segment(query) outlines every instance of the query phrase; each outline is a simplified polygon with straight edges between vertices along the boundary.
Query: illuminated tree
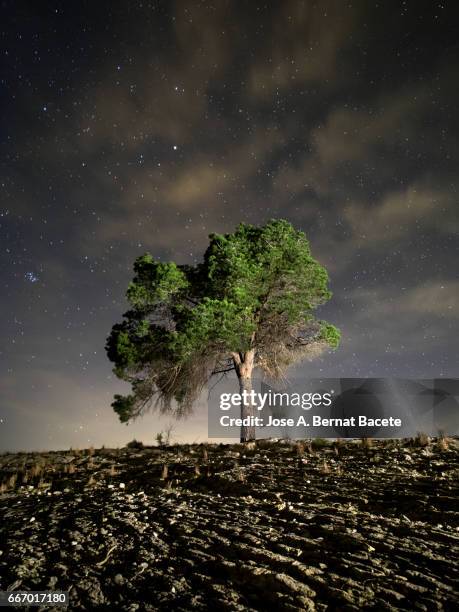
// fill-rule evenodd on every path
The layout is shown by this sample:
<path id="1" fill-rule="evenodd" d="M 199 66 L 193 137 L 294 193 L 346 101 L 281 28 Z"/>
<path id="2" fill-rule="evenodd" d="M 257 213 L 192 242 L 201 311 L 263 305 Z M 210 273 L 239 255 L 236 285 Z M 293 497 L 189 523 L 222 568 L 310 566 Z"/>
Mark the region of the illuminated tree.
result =
<path id="1" fill-rule="evenodd" d="M 180 417 L 189 415 L 196 400 L 211 377 L 232 371 L 236 372 L 241 393 L 252 389 L 252 372 L 257 368 L 270 378 L 281 379 L 289 366 L 305 358 L 319 354 L 328 347 L 338 347 L 340 335 L 336 327 L 314 317 L 313 309 L 330 299 L 327 272 L 311 255 L 308 241 L 304 233 L 296 230 L 286 220 L 272 220 L 262 227 L 240 224 L 234 233 L 222 235 L 212 234 L 202 263 L 194 266 L 158 262 L 148 253 L 136 259 L 134 266 L 135 275 L 127 290 L 127 297 L 132 309 L 125 313 L 123 322 L 114 325 L 106 346 L 108 357 L 115 364 L 114 373 L 121 379 L 132 384 L 132 393 L 126 396 L 116 395 L 112 405 L 122 422 L 127 422 L 151 407 Z M 248 426 L 241 429 L 241 442 L 255 439 L 255 427 Z M 255 409 L 252 405 L 242 405 L 241 417 L 254 415 Z"/>

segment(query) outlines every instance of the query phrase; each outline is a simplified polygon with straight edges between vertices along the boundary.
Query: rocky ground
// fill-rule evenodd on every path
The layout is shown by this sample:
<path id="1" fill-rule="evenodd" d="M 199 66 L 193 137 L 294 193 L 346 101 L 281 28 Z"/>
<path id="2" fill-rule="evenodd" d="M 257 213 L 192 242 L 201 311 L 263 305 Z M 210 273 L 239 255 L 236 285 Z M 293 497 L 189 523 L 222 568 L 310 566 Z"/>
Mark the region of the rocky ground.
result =
<path id="1" fill-rule="evenodd" d="M 459 445 L 442 440 L 418 447 L 409 441 L 315 445 L 264 441 L 248 447 L 237 445 L 178 446 L 166 448 L 134 448 L 0 455 L 0 530 L 0 589 L 35 590 L 70 590 L 71 610 L 111 609 L 116 610 L 388 610 L 454 610 L 459 603 L 456 589 L 459 530 L 457 506 Z"/>

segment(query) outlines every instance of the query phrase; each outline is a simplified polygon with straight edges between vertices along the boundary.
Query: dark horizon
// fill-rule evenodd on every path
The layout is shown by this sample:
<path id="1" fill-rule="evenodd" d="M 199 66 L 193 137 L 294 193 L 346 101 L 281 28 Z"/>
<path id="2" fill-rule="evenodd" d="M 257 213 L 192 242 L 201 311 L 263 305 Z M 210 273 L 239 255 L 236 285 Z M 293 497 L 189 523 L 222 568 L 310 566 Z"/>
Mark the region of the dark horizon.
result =
<path id="1" fill-rule="evenodd" d="M 342 329 L 341 348 L 291 372 L 310 377 L 458 378 L 456 339 L 459 332 L 457 258 L 459 235 L 457 191 L 459 83 L 456 76 L 459 60 L 454 3 L 412 2 L 312 2 L 295 0 L 278 3 L 219 2 L 215 6 L 198 1 L 128 4 L 120 2 L 82 2 L 77 5 L 2 1 L 1 52 L 2 93 L 0 243 L 4 313 L 1 320 L 0 377 L 0 451 L 122 445 L 136 437 L 149 445 L 171 419 L 150 414 L 128 426 L 120 424 L 110 405 L 114 393 L 126 393 L 129 387 L 116 380 L 104 350 L 106 336 L 128 307 L 124 296 L 136 256 L 148 251 L 158 259 L 189 263 L 200 261 L 211 232 L 230 233 L 239 222 L 261 224 L 272 218 L 285 218 L 309 237 L 312 253 L 328 270 L 333 298 L 317 314 Z M 173 438 L 178 441 L 204 441 L 207 437 L 207 409 L 204 397 L 190 420 L 177 423 Z"/>

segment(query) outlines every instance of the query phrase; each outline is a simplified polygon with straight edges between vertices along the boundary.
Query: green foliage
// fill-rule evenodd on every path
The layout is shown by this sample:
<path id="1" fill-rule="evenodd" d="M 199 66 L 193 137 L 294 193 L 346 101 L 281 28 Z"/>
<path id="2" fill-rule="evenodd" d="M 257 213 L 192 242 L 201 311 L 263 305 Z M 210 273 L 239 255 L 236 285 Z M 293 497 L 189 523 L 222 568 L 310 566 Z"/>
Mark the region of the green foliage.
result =
<path id="1" fill-rule="evenodd" d="M 215 297 L 226 298 L 235 303 L 249 308 L 255 317 L 268 306 L 273 313 L 283 313 L 291 323 L 321 303 L 326 301 L 332 296 L 327 288 L 328 276 L 326 270 L 311 257 L 309 244 L 303 232 L 296 231 L 287 221 L 280 220 L 269 222 L 264 228 L 241 224 L 233 234 L 221 235 L 211 235 L 211 243 L 205 255 L 204 267 L 207 273 L 208 289 Z"/>
<path id="2" fill-rule="evenodd" d="M 321 321 L 320 334 L 320 338 L 325 342 L 332 348 L 336 348 L 339 346 L 341 335 L 339 330 L 333 325 L 323 321 Z"/>
<path id="3" fill-rule="evenodd" d="M 114 410 L 118 414 L 119 420 L 123 423 L 127 423 L 131 417 L 132 412 L 135 404 L 135 398 L 133 395 L 123 396 L 119 394 L 115 394 L 114 400 L 111 404 Z"/>
<path id="4" fill-rule="evenodd" d="M 195 266 L 156 262 L 150 254 L 143 255 L 135 260 L 133 281 L 128 285 L 127 296 L 131 309 L 124 316 L 124 321 L 113 326 L 106 347 L 108 357 L 113 362 L 115 375 L 132 384 L 132 394 L 125 397 L 116 395 L 112 405 L 123 423 L 138 415 L 155 399 L 163 411 L 174 410 L 178 416 L 186 413 L 213 372 L 232 364 L 232 354 L 243 356 L 251 349 L 255 354 L 255 365 L 271 375 L 280 375 L 286 367 L 307 355 L 311 348 L 338 347 L 340 333 L 333 325 L 314 319 L 313 310 L 331 298 L 326 270 L 312 258 L 307 237 L 285 220 L 272 220 L 261 228 L 241 223 L 233 234 L 212 234 L 202 263 Z"/>
<path id="5" fill-rule="evenodd" d="M 134 265 L 135 278 L 129 285 L 127 292 L 127 297 L 132 306 L 140 310 L 147 310 L 160 304 L 171 303 L 175 296 L 187 288 L 188 282 L 184 273 L 175 263 L 161 263 L 155 262 L 150 254 L 145 254 L 137 259 Z"/>
<path id="6" fill-rule="evenodd" d="M 192 309 L 188 310 L 183 314 L 181 331 L 173 336 L 171 341 L 174 352 L 182 359 L 192 356 L 198 348 L 210 344 L 228 351 L 248 350 L 249 346 L 249 341 L 251 334 L 255 329 L 255 325 L 251 317 L 251 313 L 248 307 L 243 307 L 239 304 L 230 301 L 226 298 L 218 299 L 207 297 L 203 297 L 201 302 Z"/>

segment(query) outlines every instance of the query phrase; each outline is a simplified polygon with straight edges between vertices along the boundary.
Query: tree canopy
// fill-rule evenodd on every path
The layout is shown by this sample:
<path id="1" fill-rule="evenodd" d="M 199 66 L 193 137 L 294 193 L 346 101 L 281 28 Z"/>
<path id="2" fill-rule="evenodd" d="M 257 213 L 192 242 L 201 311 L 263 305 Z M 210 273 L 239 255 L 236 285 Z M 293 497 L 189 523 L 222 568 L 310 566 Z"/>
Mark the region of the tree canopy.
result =
<path id="1" fill-rule="evenodd" d="M 311 255 L 309 243 L 304 233 L 297 230 L 286 220 L 272 220 L 262 227 L 240 224 L 232 234 L 210 234 L 210 241 L 202 262 L 194 266 L 156 261 L 149 253 L 137 258 L 134 265 L 134 278 L 126 290 L 130 308 L 123 316 L 123 321 L 113 326 L 106 345 L 107 355 L 114 364 L 114 373 L 133 387 L 128 396 L 116 395 L 112 406 L 124 423 L 144 412 L 148 407 L 157 407 L 163 412 L 171 412 L 178 417 L 187 415 L 211 376 L 235 370 L 249 350 L 252 357 L 251 364 L 272 379 L 283 377 L 287 368 L 302 359 L 316 355 L 328 347 L 336 348 L 341 336 L 336 327 L 314 317 L 314 310 L 331 298 L 327 272 Z"/>

